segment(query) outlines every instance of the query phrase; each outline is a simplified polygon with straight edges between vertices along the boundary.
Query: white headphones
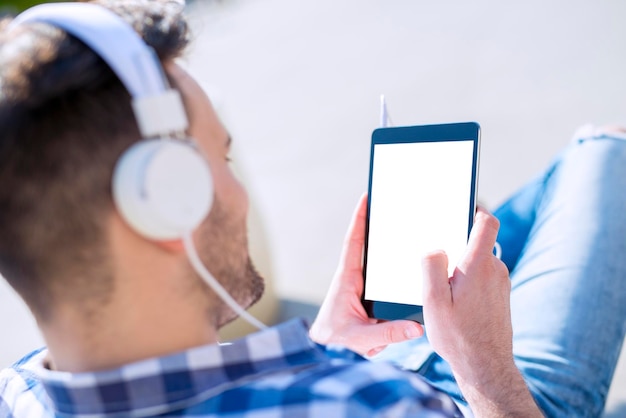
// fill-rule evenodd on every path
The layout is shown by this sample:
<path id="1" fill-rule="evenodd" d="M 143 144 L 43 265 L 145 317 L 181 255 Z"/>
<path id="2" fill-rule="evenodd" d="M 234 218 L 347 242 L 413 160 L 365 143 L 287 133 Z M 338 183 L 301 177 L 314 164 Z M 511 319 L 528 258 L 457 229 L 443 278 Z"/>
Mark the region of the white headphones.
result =
<path id="1" fill-rule="evenodd" d="M 267 327 L 243 309 L 204 266 L 195 248 L 191 233 L 208 215 L 213 199 L 213 184 L 208 164 L 184 133 L 188 124 L 182 99 L 177 91 L 169 88 L 161 64 L 153 50 L 147 46 L 131 26 L 110 10 L 93 4 L 81 3 L 56 3 L 36 6 L 22 13 L 11 23 L 10 27 L 29 22 L 43 22 L 59 27 L 80 39 L 103 59 L 116 74 L 132 96 L 132 107 L 143 139 L 127 149 L 117 162 L 112 179 L 112 192 L 115 203 L 124 220 L 141 235 L 154 240 L 182 240 L 192 267 L 231 309 L 255 327 L 263 330 Z"/>
<path id="2" fill-rule="evenodd" d="M 112 192 L 115 204 L 125 221 L 140 234 L 152 240 L 172 240 L 181 238 L 195 229 L 208 216 L 213 198 L 213 184 L 208 163 L 184 133 L 188 123 L 183 103 L 178 91 L 169 88 L 160 62 L 153 51 L 126 22 L 110 10 L 97 5 L 85 3 L 57 3 L 36 6 L 21 14 L 11 23 L 11 27 L 30 22 L 44 22 L 58 27 L 77 37 L 102 58 L 116 74 L 132 96 L 132 107 L 143 139 L 127 149 L 117 162 L 112 179 Z"/>

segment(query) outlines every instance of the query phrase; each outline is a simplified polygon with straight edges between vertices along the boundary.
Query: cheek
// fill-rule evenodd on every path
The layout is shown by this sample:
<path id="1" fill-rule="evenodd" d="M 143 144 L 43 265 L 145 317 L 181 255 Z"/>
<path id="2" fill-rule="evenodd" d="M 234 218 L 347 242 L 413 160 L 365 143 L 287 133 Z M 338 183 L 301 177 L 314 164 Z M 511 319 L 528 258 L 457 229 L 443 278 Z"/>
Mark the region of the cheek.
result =
<path id="1" fill-rule="evenodd" d="M 249 206 L 249 201 L 247 192 L 240 181 L 231 173 L 230 180 L 231 184 L 230 187 L 233 203 L 236 207 L 235 211 L 236 210 L 246 217 L 248 212 Z"/>
<path id="2" fill-rule="evenodd" d="M 220 201 L 225 206 L 227 210 L 234 214 L 239 213 L 246 217 L 249 204 L 248 196 L 246 190 L 236 177 L 227 164 L 220 164 L 216 166 L 212 166 L 212 170 L 214 185 L 214 198 Z"/>

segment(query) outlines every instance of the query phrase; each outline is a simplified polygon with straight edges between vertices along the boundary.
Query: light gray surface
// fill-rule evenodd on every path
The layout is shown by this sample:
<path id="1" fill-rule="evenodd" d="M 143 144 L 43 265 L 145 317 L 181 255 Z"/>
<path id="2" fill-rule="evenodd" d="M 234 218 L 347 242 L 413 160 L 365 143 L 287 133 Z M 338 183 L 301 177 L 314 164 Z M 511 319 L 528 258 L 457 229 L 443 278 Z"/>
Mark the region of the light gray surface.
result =
<path id="1" fill-rule="evenodd" d="M 356 200 L 366 188 L 370 132 L 378 122 L 378 95 L 385 92 L 395 125 L 475 120 L 484 127 L 479 189 L 480 199 L 492 208 L 546 164 L 554 153 L 566 144 L 576 127 L 589 121 L 600 124 L 626 121 L 626 84 L 623 79 L 626 60 L 626 3 L 620 1 L 531 1 L 511 3 L 486 1 L 344 0 L 291 1 L 287 0 L 232 0 L 203 6 L 198 3 L 192 15 L 197 38 L 188 62 L 193 72 L 205 82 L 235 140 L 236 162 L 249 180 L 247 185 L 265 221 L 271 245 L 277 290 L 281 297 L 319 304 L 334 271 L 343 236 Z M 41 343 L 24 307 L 0 284 L 0 329 L 5 337 L 0 342 L 0 366 Z M 608 403 L 614 417 L 626 415 L 626 365 L 623 359 Z"/>
<path id="2" fill-rule="evenodd" d="M 577 127 L 590 121 L 600 124 L 626 120 L 626 83 L 622 81 L 626 60 L 626 24 L 626 3 L 573 1 L 499 3 L 487 1 L 428 2 L 409 0 L 329 0 L 307 1 L 271 0 L 242 1 L 232 0 L 210 8 L 210 14 L 195 13 L 197 37 L 189 62 L 195 73 L 207 83 L 234 138 L 240 164 L 247 173 L 248 185 L 265 219 L 273 243 L 279 290 L 284 296 L 315 302 L 322 298 L 335 265 L 345 228 L 358 197 L 366 189 L 370 133 L 378 122 L 378 95 L 385 92 L 395 125 L 477 120 L 483 127 L 479 198 L 492 207 L 545 166 L 551 157 L 566 144 Z"/>

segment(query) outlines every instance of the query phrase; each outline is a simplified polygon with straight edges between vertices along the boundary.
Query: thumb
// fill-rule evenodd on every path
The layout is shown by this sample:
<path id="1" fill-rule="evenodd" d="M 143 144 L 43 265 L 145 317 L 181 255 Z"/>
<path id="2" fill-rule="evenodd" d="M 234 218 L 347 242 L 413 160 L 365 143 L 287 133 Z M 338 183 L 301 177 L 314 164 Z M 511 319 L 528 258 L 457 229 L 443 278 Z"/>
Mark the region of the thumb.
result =
<path id="1" fill-rule="evenodd" d="M 363 346 L 364 350 L 360 351 L 364 354 L 374 355 L 390 344 L 414 339 L 424 335 L 424 328 L 416 322 L 411 321 L 397 320 L 398 321 L 381 322 L 377 324 L 368 325 L 366 332 L 362 333 L 360 337 L 365 339 Z M 364 348 L 366 347 L 374 347 L 372 348 Z"/>
<path id="2" fill-rule="evenodd" d="M 367 341 L 369 346 L 374 347 L 383 347 L 393 343 L 401 342 L 412 339 L 417 338 L 422 336 L 424 331 L 420 324 L 412 321 L 404 320 L 397 320 L 393 321 L 383 322 L 372 325 L 368 325 L 367 330 Z"/>
<path id="3" fill-rule="evenodd" d="M 448 274 L 448 257 L 444 251 L 436 251 L 426 255 L 422 260 L 423 282 L 423 291 L 425 304 L 449 304 L 451 301 L 451 292 Z"/>

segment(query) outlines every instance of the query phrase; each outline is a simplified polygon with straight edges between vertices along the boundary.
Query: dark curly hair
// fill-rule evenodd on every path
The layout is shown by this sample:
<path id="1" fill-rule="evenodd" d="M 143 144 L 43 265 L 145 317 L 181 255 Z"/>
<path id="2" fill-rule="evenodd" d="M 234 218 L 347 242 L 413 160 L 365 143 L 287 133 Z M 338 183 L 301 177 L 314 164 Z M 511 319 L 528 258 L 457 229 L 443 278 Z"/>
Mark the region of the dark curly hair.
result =
<path id="1" fill-rule="evenodd" d="M 41 23 L 33 23 L 6 30 L 11 18 L 6 18 L 0 24 L 0 271 L 15 290 L 23 297 L 40 321 L 46 321 L 55 302 L 64 299 L 90 304 L 94 301 L 105 303 L 112 290 L 111 271 L 107 263 L 107 238 L 104 225 L 112 212 L 111 177 L 115 162 L 125 149 L 140 139 L 128 92 L 103 60 L 76 38 L 53 26 Z M 181 55 L 189 40 L 188 28 L 180 2 L 159 0 L 97 0 L 92 2 L 110 9 L 127 21 L 154 50 L 163 62 Z"/>

